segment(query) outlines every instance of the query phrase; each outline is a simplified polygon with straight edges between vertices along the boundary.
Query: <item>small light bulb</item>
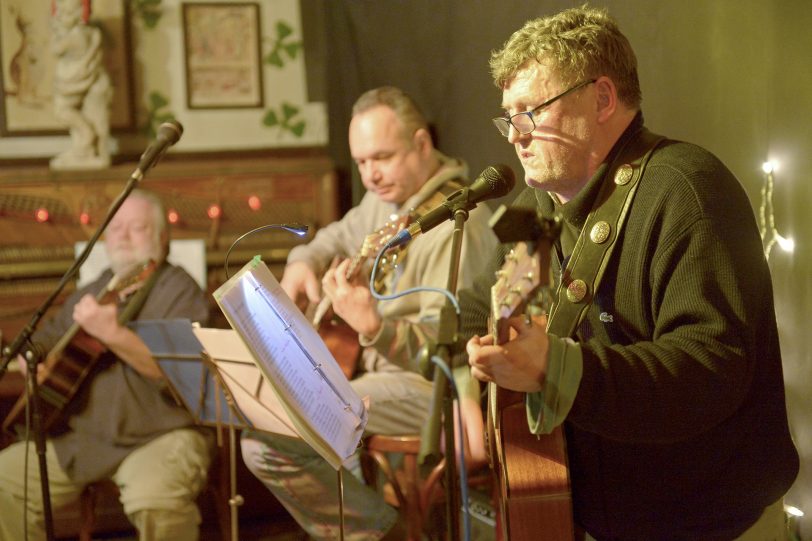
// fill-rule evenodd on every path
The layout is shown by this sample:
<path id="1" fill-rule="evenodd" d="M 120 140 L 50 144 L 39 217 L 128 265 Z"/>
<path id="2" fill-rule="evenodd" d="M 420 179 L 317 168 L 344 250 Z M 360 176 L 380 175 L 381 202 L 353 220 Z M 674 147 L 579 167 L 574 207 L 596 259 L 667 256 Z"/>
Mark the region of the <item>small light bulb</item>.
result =
<path id="1" fill-rule="evenodd" d="M 180 219 L 179 213 L 174 209 L 173 208 L 168 210 L 167 215 L 167 221 L 171 224 L 175 224 L 179 223 Z"/>
<path id="2" fill-rule="evenodd" d="M 790 505 L 785 504 L 784 507 L 785 512 L 790 515 L 798 517 L 802 517 L 804 516 L 804 512 L 798 508 Z"/>
<path id="3" fill-rule="evenodd" d="M 88 225 L 90 224 L 91 218 L 89 212 L 85 211 L 84 211 L 80 213 L 79 220 L 82 225 Z"/>
<path id="4" fill-rule="evenodd" d="M 262 205 L 261 200 L 258 196 L 254 195 L 250 195 L 248 199 L 248 205 L 251 210 L 256 211 L 260 210 Z"/>
<path id="5" fill-rule="evenodd" d="M 762 169 L 765 174 L 770 174 L 775 170 L 776 166 L 775 162 L 769 161 L 765 161 L 762 165 Z"/>
<path id="6" fill-rule="evenodd" d="M 776 240 L 780 247 L 786 252 L 790 252 L 790 253 L 794 251 L 794 246 L 795 244 L 793 238 L 786 238 L 780 235 L 781 234 L 776 234 Z"/>
<path id="7" fill-rule="evenodd" d="M 211 204 L 207 210 L 207 214 L 210 219 L 216 219 L 220 217 L 222 213 L 221 207 L 216 204 Z"/>
<path id="8" fill-rule="evenodd" d="M 49 212 L 46 208 L 40 207 L 35 212 L 35 217 L 36 221 L 40 223 L 44 223 L 48 221 L 50 216 L 49 217 Z"/>

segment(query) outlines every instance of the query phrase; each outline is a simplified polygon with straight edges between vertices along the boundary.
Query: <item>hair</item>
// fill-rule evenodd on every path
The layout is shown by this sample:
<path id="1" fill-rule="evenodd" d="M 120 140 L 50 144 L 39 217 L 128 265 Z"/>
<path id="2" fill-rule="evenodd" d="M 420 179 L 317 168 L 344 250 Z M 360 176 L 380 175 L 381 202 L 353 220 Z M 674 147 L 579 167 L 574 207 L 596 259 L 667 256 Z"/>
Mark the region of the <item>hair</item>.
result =
<path id="1" fill-rule="evenodd" d="M 565 10 L 555 15 L 530 20 L 520 29 L 513 33 L 501 49 L 492 52 L 490 60 L 491 73 L 496 86 L 502 89 L 509 85 L 519 70 L 532 60 L 549 65 L 557 74 L 563 84 L 570 86 L 582 81 L 606 75 L 615 83 L 619 99 L 629 107 L 639 108 L 642 98 L 638 77 L 636 56 L 628 40 L 621 32 L 615 20 L 603 9 L 584 6 Z"/>
<path id="2" fill-rule="evenodd" d="M 408 138 L 420 129 L 429 130 L 428 123 L 424 115 L 413 99 L 401 89 L 391 86 L 382 86 L 365 92 L 357 99 L 352 109 L 352 118 L 377 106 L 384 106 L 390 108 L 402 124 L 404 137 Z"/>

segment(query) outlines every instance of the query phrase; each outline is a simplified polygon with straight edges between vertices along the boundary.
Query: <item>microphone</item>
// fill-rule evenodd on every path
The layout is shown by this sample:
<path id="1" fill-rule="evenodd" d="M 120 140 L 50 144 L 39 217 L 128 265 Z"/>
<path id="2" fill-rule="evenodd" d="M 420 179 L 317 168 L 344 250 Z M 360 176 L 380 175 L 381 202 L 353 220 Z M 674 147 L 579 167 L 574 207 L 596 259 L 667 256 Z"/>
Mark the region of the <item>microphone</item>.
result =
<path id="1" fill-rule="evenodd" d="M 183 128 L 181 124 L 174 120 L 161 123 L 154 143 L 150 144 L 141 156 L 138 166 L 133 175 L 137 180 L 141 179 L 149 169 L 156 165 L 167 149 L 178 141 L 183 133 Z"/>
<path id="2" fill-rule="evenodd" d="M 472 184 L 457 191 L 447 197 L 443 203 L 418 218 L 415 222 L 399 232 L 387 243 L 386 250 L 410 242 L 414 237 L 435 227 L 447 220 L 452 219 L 457 210 L 471 210 L 481 201 L 501 197 L 509 193 L 515 185 L 514 173 L 509 166 L 502 164 L 498 164 L 486 168 Z"/>

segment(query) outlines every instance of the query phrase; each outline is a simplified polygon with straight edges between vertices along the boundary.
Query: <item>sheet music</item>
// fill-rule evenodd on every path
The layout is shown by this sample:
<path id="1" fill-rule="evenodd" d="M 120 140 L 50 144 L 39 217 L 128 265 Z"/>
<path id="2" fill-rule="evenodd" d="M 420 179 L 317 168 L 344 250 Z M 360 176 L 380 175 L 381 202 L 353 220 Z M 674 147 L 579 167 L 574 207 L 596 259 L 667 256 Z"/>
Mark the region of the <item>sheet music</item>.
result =
<path id="1" fill-rule="evenodd" d="M 281 288 L 264 263 L 257 256 L 215 292 L 214 296 L 230 323 L 240 336 L 256 361 L 257 365 L 275 391 L 301 437 L 306 441 L 337 469 L 342 461 L 351 455 L 357 447 L 367 421 L 367 410 L 314 328 Z"/>

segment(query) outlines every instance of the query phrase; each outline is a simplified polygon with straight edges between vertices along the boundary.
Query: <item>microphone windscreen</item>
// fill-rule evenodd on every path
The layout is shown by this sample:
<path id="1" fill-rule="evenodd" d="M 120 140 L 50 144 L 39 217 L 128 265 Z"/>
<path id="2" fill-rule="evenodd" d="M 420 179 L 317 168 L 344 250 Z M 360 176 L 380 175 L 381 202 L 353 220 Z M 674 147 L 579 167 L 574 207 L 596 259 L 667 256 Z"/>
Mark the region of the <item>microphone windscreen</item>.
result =
<path id="1" fill-rule="evenodd" d="M 513 188 L 515 184 L 515 176 L 512 169 L 508 166 L 503 164 L 497 164 L 488 167 L 482 172 L 472 187 L 475 191 L 481 193 L 482 199 L 487 199 L 498 198 L 507 195 Z M 481 198 L 475 197 L 476 201 Z"/>
<path id="2" fill-rule="evenodd" d="M 170 120 L 161 124 L 158 129 L 157 139 L 162 139 L 168 142 L 168 146 L 171 146 L 178 142 L 183 133 L 183 127 L 177 120 Z"/>

